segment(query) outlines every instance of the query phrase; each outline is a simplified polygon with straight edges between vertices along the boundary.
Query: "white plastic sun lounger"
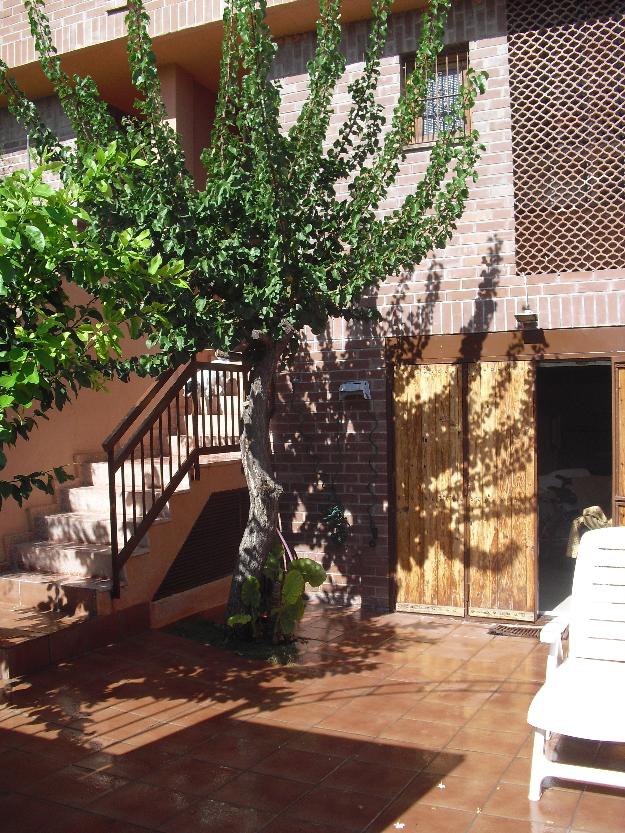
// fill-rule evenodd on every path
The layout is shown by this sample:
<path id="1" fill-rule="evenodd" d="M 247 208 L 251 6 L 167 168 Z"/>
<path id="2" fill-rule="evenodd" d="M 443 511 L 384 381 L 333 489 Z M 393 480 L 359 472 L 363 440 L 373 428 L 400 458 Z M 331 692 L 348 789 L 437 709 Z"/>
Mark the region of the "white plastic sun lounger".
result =
<path id="1" fill-rule="evenodd" d="M 541 631 L 541 641 L 550 645 L 545 683 L 532 701 L 528 714 L 528 723 L 535 728 L 529 798 L 537 802 L 541 797 L 543 779 L 550 777 L 625 788 L 625 773 L 585 766 L 562 763 L 548 759 L 546 743 L 552 733 L 595 741 L 625 742 L 625 526 L 587 532 L 582 538 L 576 566 L 568 614 L 550 622 Z M 569 630 L 568 656 L 564 657 L 563 638 L 567 626 Z"/>

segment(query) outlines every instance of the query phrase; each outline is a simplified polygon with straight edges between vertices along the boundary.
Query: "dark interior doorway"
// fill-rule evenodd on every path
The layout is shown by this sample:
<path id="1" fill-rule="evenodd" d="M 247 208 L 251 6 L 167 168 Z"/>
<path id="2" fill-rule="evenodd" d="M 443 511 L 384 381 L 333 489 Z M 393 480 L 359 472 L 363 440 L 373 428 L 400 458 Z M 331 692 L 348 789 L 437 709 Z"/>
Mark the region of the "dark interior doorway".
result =
<path id="1" fill-rule="evenodd" d="M 602 524 L 611 514 L 612 476 L 611 369 L 609 362 L 543 362 L 537 369 L 537 396 L 538 508 L 539 516 L 538 599 L 540 612 L 551 611 L 570 594 L 577 544 L 581 535 L 591 527 Z M 586 511 L 591 507 L 599 507 L 601 511 Z"/>

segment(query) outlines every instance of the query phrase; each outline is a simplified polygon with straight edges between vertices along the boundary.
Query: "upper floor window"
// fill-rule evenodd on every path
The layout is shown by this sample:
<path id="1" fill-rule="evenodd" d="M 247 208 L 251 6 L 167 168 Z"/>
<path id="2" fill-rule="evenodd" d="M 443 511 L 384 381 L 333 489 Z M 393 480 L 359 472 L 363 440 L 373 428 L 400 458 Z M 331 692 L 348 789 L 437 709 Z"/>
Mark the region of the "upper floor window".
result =
<path id="1" fill-rule="evenodd" d="M 464 134 L 468 128 L 468 115 L 463 119 L 453 113 L 460 88 L 463 84 L 468 66 L 468 45 L 447 47 L 437 57 L 433 74 L 427 82 L 427 93 L 423 115 L 415 120 L 413 144 L 428 144 L 434 142 L 439 135 L 445 131 L 450 130 L 455 133 Z M 403 56 L 401 66 L 401 81 L 403 90 L 415 64 L 415 55 Z"/>

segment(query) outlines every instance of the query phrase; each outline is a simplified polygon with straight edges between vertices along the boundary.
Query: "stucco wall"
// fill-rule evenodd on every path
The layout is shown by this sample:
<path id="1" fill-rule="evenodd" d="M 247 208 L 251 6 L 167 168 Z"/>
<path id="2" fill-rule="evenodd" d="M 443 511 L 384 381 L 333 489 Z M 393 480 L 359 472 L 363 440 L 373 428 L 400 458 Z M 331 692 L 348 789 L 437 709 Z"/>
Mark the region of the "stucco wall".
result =
<path id="1" fill-rule="evenodd" d="M 20 439 L 14 449 L 6 449 L 8 461 L 7 466 L 2 472 L 3 479 L 9 479 L 15 474 L 23 474 L 38 470 L 48 471 L 57 466 L 67 466 L 67 471 L 72 472 L 75 454 L 102 453 L 101 443 L 117 424 L 137 402 L 153 380 L 134 378 L 126 384 L 117 380 L 107 383 L 107 392 L 84 390 L 60 412 L 53 410 L 49 412 L 49 421 L 41 420 L 28 441 Z M 26 505 L 28 510 L 20 509 L 14 501 L 8 500 L 3 503 L 0 513 L 0 562 L 7 557 L 7 537 L 28 532 L 29 526 L 29 514 L 46 507 L 55 507 L 55 498 L 40 492 L 34 492 Z"/>

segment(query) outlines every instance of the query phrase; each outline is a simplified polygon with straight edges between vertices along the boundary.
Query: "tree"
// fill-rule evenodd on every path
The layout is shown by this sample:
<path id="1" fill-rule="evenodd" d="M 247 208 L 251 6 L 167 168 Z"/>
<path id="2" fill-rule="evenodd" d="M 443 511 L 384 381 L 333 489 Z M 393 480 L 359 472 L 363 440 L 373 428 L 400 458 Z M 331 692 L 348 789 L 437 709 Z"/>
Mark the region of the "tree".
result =
<path id="1" fill-rule="evenodd" d="M 7 464 L 4 448 L 15 445 L 19 436 L 27 440 L 38 422 L 54 406 L 60 411 L 81 387 L 99 389 L 114 371 L 124 377 L 128 368 L 120 360 L 123 322 L 136 331 L 157 320 L 166 326 L 169 306 L 145 303 L 146 286 L 177 275 L 178 286 L 183 286 L 181 261 L 170 261 L 166 268 L 146 254 L 152 244 L 146 232 L 129 229 L 114 234 L 104 246 L 81 203 L 83 189 L 94 187 L 106 189 L 110 176 L 123 176 L 125 158 L 118 153 L 114 143 L 91 158 L 85 157 L 85 173 L 82 181 L 71 181 L 58 190 L 46 182 L 43 175 L 57 173 L 61 163 L 41 165 L 31 172 L 19 171 L 0 179 L 0 410 L 0 472 Z M 60 466 L 51 471 L 36 471 L 0 481 L 0 504 L 9 497 L 21 504 L 35 488 L 52 493 L 55 479 L 62 483 L 69 477 Z M 70 302 L 66 289 L 71 282 L 83 290 L 84 302 Z M 138 315 L 144 320 L 140 326 L 136 320 Z"/>
<path id="2" fill-rule="evenodd" d="M 113 182 L 107 192 L 94 191 L 84 204 L 100 236 L 107 241 L 118 228 L 146 228 L 153 242 L 151 253 L 164 261 L 182 257 L 189 272 L 189 291 L 184 290 L 170 320 L 171 328 L 156 337 L 163 355 L 177 361 L 206 346 L 242 350 L 250 385 L 244 408 L 241 441 L 242 461 L 250 493 L 250 515 L 242 540 L 229 603 L 229 614 L 242 611 L 241 590 L 247 575 L 258 576 L 273 541 L 281 489 L 272 466 L 269 432 L 277 369 L 288 358 L 303 327 L 321 332 L 331 318 L 370 319 L 375 315 L 366 303 L 366 292 L 400 270 L 413 268 L 431 251 L 445 246 L 463 210 L 481 147 L 475 130 L 459 137 L 453 130 L 483 88 L 484 76 L 469 69 L 453 113 L 431 151 L 427 172 L 399 209 L 383 217 L 378 208 L 398 174 L 416 117 L 423 112 L 434 62 L 443 45 L 444 21 L 452 0 L 433 0 L 423 17 L 414 71 L 388 125 L 375 96 L 392 0 L 372 0 L 372 18 L 362 74 L 349 87 L 352 105 L 335 141 L 328 141 L 333 92 L 347 65 L 340 49 L 340 0 L 321 0 L 315 55 L 309 65 L 309 96 L 293 128 L 283 132 L 279 118 L 280 89 L 269 76 L 276 47 L 265 22 L 266 0 L 230 0 L 224 13 L 223 55 L 212 141 L 201 157 L 208 175 L 205 189 L 195 192 L 176 136 L 165 122 L 156 66 L 147 31 L 149 20 L 140 0 L 128 2 L 128 54 L 132 80 L 137 90 L 136 116 L 127 116 L 118 127 L 89 77 L 68 79 L 55 52 L 42 0 L 25 0 L 43 71 L 51 81 L 76 132 L 75 149 L 62 148 L 41 123 L 34 106 L 21 93 L 0 64 L 0 89 L 38 147 L 63 157 L 67 170 L 81 170 L 94 147 L 116 140 L 129 158 L 138 146 L 147 165 L 127 169 L 126 187 Z M 337 196 L 337 185 L 349 182 L 347 198 Z"/>

